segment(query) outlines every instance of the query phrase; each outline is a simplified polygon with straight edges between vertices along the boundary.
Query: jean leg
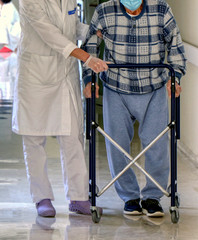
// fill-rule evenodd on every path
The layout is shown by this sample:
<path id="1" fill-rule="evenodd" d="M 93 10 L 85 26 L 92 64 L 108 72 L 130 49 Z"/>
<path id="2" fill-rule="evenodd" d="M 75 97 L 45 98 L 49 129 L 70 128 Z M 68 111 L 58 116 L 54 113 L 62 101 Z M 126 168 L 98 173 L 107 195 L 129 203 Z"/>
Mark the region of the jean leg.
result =
<path id="1" fill-rule="evenodd" d="M 134 132 L 133 127 L 133 121 L 129 112 L 123 102 L 121 97 L 120 97 L 119 93 L 112 91 L 105 87 L 103 94 L 103 108 L 104 128 L 105 132 L 112 138 L 122 147 L 130 154 L 130 146 L 133 136 Z M 129 200 L 139 198 L 140 196 L 140 191 L 136 177 L 131 167 L 116 181 L 114 185 L 117 192 L 121 199 L 125 202 Z M 129 162 L 127 158 L 114 146 L 106 139 L 106 147 L 109 166 L 112 177 L 115 177 Z"/>
<path id="2" fill-rule="evenodd" d="M 154 138 L 158 136 L 160 132 L 166 128 L 168 124 L 168 106 L 167 95 L 165 87 L 164 87 L 156 91 L 155 91 L 148 105 L 147 110 L 144 115 L 140 122 L 139 131 L 139 135 L 144 149 Z M 165 190 L 168 182 L 169 170 L 169 157 L 170 159 L 168 133 L 167 133 L 162 137 L 146 152 L 145 157 L 145 169 Z M 141 193 L 144 199 L 150 198 L 159 200 L 164 194 L 146 177 L 146 185 L 143 189 Z"/>

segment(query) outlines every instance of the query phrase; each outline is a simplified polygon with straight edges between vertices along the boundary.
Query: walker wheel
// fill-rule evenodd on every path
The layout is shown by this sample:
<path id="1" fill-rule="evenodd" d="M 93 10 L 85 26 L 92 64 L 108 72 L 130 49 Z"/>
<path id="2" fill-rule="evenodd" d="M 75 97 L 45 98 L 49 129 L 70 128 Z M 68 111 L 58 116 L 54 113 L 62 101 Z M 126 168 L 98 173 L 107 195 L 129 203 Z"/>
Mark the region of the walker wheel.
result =
<path id="1" fill-rule="evenodd" d="M 175 210 L 171 211 L 171 219 L 172 223 L 178 223 L 179 219 L 179 211 L 178 210 Z"/>
<path id="2" fill-rule="evenodd" d="M 92 213 L 92 221 L 95 223 L 99 223 L 100 222 L 100 218 L 101 218 L 96 210 L 95 209 Z"/>

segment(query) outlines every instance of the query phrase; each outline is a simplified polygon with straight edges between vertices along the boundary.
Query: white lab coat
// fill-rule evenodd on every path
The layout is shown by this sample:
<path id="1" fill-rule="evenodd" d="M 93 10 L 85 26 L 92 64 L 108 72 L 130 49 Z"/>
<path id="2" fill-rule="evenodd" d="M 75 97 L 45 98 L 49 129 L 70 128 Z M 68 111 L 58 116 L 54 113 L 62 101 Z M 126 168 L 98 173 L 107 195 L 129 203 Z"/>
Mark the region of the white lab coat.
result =
<path id="1" fill-rule="evenodd" d="M 4 45 L 11 49 L 13 51 L 17 48 L 19 41 L 21 32 L 20 21 L 18 12 L 15 7 L 12 3 L 7 3 L 9 4 L 3 4 L 2 8 L 0 12 L 0 47 L 1 49 Z"/>
<path id="2" fill-rule="evenodd" d="M 76 0 L 62 0 L 62 5 L 60 9 L 60 0 L 19 0 L 19 8 L 22 32 L 20 45 L 18 55 L 19 64 L 16 82 L 13 109 L 12 129 L 15 133 L 23 135 L 41 136 L 56 135 L 70 135 L 71 130 L 70 101 L 72 101 L 75 109 L 81 131 L 83 131 L 83 118 L 80 87 L 78 65 L 77 59 L 68 55 L 76 48 L 76 40 L 87 34 L 88 26 L 81 23 L 78 20 L 76 8 L 77 8 Z"/>

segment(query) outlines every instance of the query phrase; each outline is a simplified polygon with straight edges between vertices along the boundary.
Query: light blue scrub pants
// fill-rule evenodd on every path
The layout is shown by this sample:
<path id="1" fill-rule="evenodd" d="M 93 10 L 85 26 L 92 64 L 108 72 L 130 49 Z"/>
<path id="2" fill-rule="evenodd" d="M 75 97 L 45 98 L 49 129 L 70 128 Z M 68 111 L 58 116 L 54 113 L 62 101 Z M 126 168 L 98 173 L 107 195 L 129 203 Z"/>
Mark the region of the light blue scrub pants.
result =
<path id="1" fill-rule="evenodd" d="M 133 126 L 136 119 L 139 123 L 139 137 L 144 148 L 163 130 L 166 128 L 169 120 L 168 113 L 168 101 L 167 99 L 166 86 L 150 93 L 141 95 L 129 94 L 122 94 L 104 87 L 103 100 L 103 109 L 104 131 L 108 134 L 121 146 L 129 153 L 131 144 L 134 134 L 134 128 Z M 169 172 L 169 146 L 168 133 L 167 133 L 154 144 L 145 154 L 145 169 L 163 188 L 167 187 Z M 163 194 L 150 180 L 146 178 L 146 184 L 141 192 L 134 172 L 132 168 L 129 168 L 115 183 L 115 188 L 121 199 L 125 202 L 129 200 L 140 198 L 144 200 L 148 198 L 160 200 Z M 114 178 L 129 162 L 129 160 L 107 140 L 106 141 L 107 155 L 111 174 Z"/>

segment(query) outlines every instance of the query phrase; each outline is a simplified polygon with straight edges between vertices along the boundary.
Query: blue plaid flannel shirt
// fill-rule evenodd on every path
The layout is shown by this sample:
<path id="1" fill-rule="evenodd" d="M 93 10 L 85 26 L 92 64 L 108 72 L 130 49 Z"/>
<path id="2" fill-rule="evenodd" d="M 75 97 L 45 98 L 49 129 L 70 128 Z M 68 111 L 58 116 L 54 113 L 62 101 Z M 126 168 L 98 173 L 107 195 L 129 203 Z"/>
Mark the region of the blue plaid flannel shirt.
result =
<path id="1" fill-rule="evenodd" d="M 127 14 L 125 9 L 119 0 L 110 0 L 110 1 L 100 4 L 95 10 L 85 42 L 81 48 L 95 56 L 98 56 L 98 47 L 101 41 L 96 35 L 96 31 L 100 29 L 103 35 L 103 39 L 105 44 L 104 56 L 104 60 L 116 64 L 126 64 L 130 63 L 137 64 L 161 64 L 165 62 L 165 60 L 173 67 L 176 73 L 176 77 L 179 79 L 185 74 L 186 68 L 186 60 L 182 41 L 178 27 L 169 5 L 163 0 L 144 0 L 142 12 L 137 16 L 131 16 Z M 144 94 L 155 90 L 165 85 L 169 77 L 166 69 L 120 69 L 112 68 L 105 72 L 101 73 L 100 77 L 106 86 L 116 91 L 129 94 L 135 93 L 138 94 Z M 90 81 L 91 70 L 85 68 L 83 71 L 83 77 L 85 84 Z"/>

